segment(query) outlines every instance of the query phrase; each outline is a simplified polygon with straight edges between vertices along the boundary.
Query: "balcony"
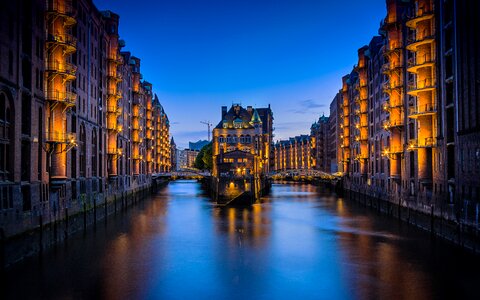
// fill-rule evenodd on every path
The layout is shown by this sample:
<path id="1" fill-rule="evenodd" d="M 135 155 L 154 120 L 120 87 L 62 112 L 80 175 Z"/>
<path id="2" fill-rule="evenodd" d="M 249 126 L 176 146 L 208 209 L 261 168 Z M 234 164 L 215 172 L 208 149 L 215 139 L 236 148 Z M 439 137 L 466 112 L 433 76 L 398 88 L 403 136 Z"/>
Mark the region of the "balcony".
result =
<path id="1" fill-rule="evenodd" d="M 46 133 L 46 142 L 49 143 L 57 143 L 75 145 L 76 143 L 76 134 L 74 133 L 69 133 L 61 132 L 51 131 Z"/>
<path id="2" fill-rule="evenodd" d="M 121 115 L 122 111 L 122 107 L 118 106 L 115 106 L 111 105 L 113 106 L 108 106 L 107 108 L 107 112 L 109 113 L 113 113 L 119 115 Z"/>
<path id="3" fill-rule="evenodd" d="M 388 30 L 395 27 L 397 23 L 397 20 L 392 18 L 388 18 L 390 17 L 388 15 L 387 17 L 383 19 L 380 23 L 380 28 L 383 30 Z"/>
<path id="4" fill-rule="evenodd" d="M 116 71 L 109 71 L 107 75 L 108 79 L 112 80 L 116 82 L 121 82 L 123 78 L 122 74 L 120 72 Z"/>
<path id="5" fill-rule="evenodd" d="M 385 47 L 384 54 L 385 56 L 389 56 L 393 54 L 397 55 L 399 56 L 401 52 L 402 48 L 400 44 L 401 43 L 392 43 L 391 45 L 387 45 L 387 47 Z"/>
<path id="6" fill-rule="evenodd" d="M 386 147 L 382 152 L 382 156 L 388 156 L 393 155 L 400 154 L 404 152 L 404 150 L 403 146 L 389 146 L 391 147 Z"/>
<path id="7" fill-rule="evenodd" d="M 415 29 L 417 26 L 417 24 L 424 21 L 433 19 L 434 14 L 432 9 L 424 8 L 418 8 L 414 14 L 410 16 L 407 17 L 408 21 L 406 22 L 406 26 Z"/>
<path id="8" fill-rule="evenodd" d="M 46 100 L 50 101 L 54 101 L 63 103 L 68 107 L 70 107 L 75 106 L 76 102 L 77 96 L 75 93 L 71 92 L 63 92 L 55 90 L 47 90 L 45 94 L 46 96 Z"/>
<path id="9" fill-rule="evenodd" d="M 428 138 L 411 139 L 409 142 L 408 146 L 408 150 L 412 150 L 420 148 L 429 148 L 436 147 L 436 138 L 430 137 L 426 137 Z"/>
<path id="10" fill-rule="evenodd" d="M 431 55 L 418 55 L 415 57 L 411 57 L 408 61 L 408 72 L 413 73 L 417 73 L 418 70 L 422 68 L 429 67 L 433 67 L 434 65 L 434 60 Z"/>
<path id="11" fill-rule="evenodd" d="M 382 105 L 383 110 L 387 111 L 391 111 L 393 109 L 399 108 L 403 108 L 403 102 L 398 100 L 396 101 L 388 100 L 384 102 L 383 107 Z"/>
<path id="12" fill-rule="evenodd" d="M 112 147 L 114 148 L 108 148 L 107 150 L 107 154 L 110 155 L 119 156 L 123 155 L 123 149 L 121 148 L 116 148 Z"/>
<path id="13" fill-rule="evenodd" d="M 143 156 L 142 155 L 134 154 L 133 156 L 132 154 L 132 159 L 135 160 L 143 160 Z"/>
<path id="14" fill-rule="evenodd" d="M 381 68 L 382 73 L 387 74 L 391 74 L 392 72 L 396 72 L 403 67 L 402 66 L 399 62 L 395 61 L 397 62 L 391 63 L 393 62 L 387 62 L 382 65 L 382 70 Z"/>
<path id="15" fill-rule="evenodd" d="M 410 107 L 409 110 L 409 118 L 417 118 L 423 116 L 427 116 L 436 114 L 437 111 L 436 106 L 437 105 L 431 104 L 425 104 L 421 105 L 417 105 L 416 107 Z"/>
<path id="16" fill-rule="evenodd" d="M 122 65 L 124 63 L 123 56 L 116 54 L 112 54 L 114 55 L 111 55 L 107 58 L 108 62 L 113 64 Z"/>
<path id="17" fill-rule="evenodd" d="M 45 71 L 51 74 L 52 75 L 61 75 L 65 77 L 65 80 L 73 80 L 77 77 L 76 76 L 77 67 L 71 63 L 54 61 L 47 61 L 45 68 Z"/>
<path id="18" fill-rule="evenodd" d="M 77 23 L 74 17 L 74 11 L 70 1 L 66 0 L 47 0 L 46 3 L 46 10 L 47 16 L 49 15 L 60 16 L 64 19 L 64 24 L 67 26 L 71 26 Z"/>
<path id="19" fill-rule="evenodd" d="M 402 92 L 401 91 L 403 84 L 399 81 L 387 81 L 382 84 L 383 89 L 385 93 L 391 93 L 394 91 Z"/>
<path id="20" fill-rule="evenodd" d="M 423 79 L 409 82 L 407 94 L 414 96 L 417 96 L 419 92 L 424 92 L 431 91 L 435 89 L 435 82 L 434 78 L 427 78 Z"/>
<path id="21" fill-rule="evenodd" d="M 117 99 L 122 98 L 122 94 L 120 89 L 114 88 L 109 88 L 107 92 L 109 96 L 117 98 Z"/>
<path id="22" fill-rule="evenodd" d="M 407 38 L 407 47 L 406 45 L 407 50 L 409 50 L 413 52 L 416 52 L 418 48 L 419 47 L 423 45 L 430 44 L 434 43 L 435 39 L 434 35 L 432 34 L 427 34 L 421 35 L 413 34 L 408 37 Z"/>
<path id="23" fill-rule="evenodd" d="M 399 128 L 404 126 L 404 124 L 403 120 L 397 119 L 398 120 L 385 121 L 383 124 L 383 128 L 386 130 L 391 130 L 395 128 Z"/>
<path id="24" fill-rule="evenodd" d="M 47 45 L 59 45 L 63 47 L 64 47 L 65 54 L 67 54 L 72 53 L 76 51 L 77 43 L 77 39 L 71 35 L 66 33 L 62 34 L 52 34 L 48 33 L 46 41 Z"/>
<path id="25" fill-rule="evenodd" d="M 366 160 L 368 159 L 368 155 L 367 154 L 363 154 L 359 153 L 360 154 L 356 154 L 355 158 L 353 159 L 358 161 L 361 160 Z"/>

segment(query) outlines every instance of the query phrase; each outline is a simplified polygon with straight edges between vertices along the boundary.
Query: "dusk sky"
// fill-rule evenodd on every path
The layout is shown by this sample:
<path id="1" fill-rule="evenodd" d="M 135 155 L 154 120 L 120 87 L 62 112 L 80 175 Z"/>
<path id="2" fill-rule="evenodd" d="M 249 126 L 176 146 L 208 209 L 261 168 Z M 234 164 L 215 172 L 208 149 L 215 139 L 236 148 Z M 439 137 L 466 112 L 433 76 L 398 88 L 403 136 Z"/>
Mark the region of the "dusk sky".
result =
<path id="1" fill-rule="evenodd" d="M 126 41 L 125 49 L 141 59 L 141 70 L 145 80 L 151 82 L 170 119 L 172 135 L 180 148 L 188 147 L 188 142 L 207 138 L 207 129 L 200 121 L 208 120 L 216 125 L 220 120 L 221 106 L 236 103 L 261 107 L 271 104 L 274 115 L 275 139 L 282 139 L 295 135 L 309 133 L 310 126 L 322 113 L 329 114 L 329 104 L 341 86 L 341 76 L 350 72 L 357 59 L 357 49 L 369 42 L 372 36 L 378 34 L 379 21 L 386 15 L 384 0 L 348 0 L 338 1 L 304 0 L 173 0 L 131 1 L 93 0 L 100 10 L 108 9 L 120 15 L 120 37 Z"/>

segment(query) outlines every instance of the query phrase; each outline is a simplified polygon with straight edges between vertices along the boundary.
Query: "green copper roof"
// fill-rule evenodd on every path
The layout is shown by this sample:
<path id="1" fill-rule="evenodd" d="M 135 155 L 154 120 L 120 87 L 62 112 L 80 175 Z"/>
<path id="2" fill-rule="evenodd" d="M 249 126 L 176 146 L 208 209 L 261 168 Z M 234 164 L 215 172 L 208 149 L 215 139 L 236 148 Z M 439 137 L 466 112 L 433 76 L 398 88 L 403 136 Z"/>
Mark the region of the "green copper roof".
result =
<path id="1" fill-rule="evenodd" d="M 257 110 L 255 108 L 251 119 L 251 123 L 262 123 L 262 122 Z"/>

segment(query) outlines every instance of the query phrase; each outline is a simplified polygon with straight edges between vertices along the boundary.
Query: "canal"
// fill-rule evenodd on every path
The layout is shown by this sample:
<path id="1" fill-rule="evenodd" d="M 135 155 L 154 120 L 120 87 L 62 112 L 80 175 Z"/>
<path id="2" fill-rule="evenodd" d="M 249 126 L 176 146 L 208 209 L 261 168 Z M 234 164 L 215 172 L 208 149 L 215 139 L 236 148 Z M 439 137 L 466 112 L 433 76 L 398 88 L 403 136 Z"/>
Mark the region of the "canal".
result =
<path id="1" fill-rule="evenodd" d="M 480 268 L 479 258 L 438 240 L 432 240 L 429 234 L 380 214 L 357 203 L 337 198 L 330 193 L 316 186 L 299 184 L 274 184 L 270 195 L 250 208 L 227 208 L 214 206 L 202 192 L 199 184 L 193 181 L 177 181 L 171 183 L 156 195 L 139 203 L 126 212 L 119 213 L 85 232 L 70 238 L 68 242 L 48 251 L 41 256 L 28 259 L 7 270 L 1 281 L 1 299 L 82 299 L 86 298 L 119 299 L 384 299 L 479 298 Z"/>

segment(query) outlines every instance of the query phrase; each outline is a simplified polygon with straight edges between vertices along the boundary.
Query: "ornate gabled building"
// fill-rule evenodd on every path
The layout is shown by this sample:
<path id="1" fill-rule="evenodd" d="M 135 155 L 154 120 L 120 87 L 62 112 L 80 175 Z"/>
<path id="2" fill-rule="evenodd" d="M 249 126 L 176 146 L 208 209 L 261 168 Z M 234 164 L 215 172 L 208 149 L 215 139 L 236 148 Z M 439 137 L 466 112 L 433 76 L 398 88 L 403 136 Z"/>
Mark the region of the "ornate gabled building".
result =
<path id="1" fill-rule="evenodd" d="M 222 119 L 213 130 L 213 168 L 212 175 L 220 180 L 229 181 L 239 180 L 240 191 L 250 191 L 254 193 L 256 198 L 264 187 L 264 179 L 270 170 L 271 158 L 273 122 L 273 116 L 270 106 L 267 108 L 254 108 L 250 106 L 244 108 L 238 104 L 234 104 L 228 111 L 226 106 L 222 106 Z M 220 196 L 229 190 L 221 186 L 219 190 Z M 254 181 L 246 181 L 243 185 L 240 181 L 249 179 Z"/>

